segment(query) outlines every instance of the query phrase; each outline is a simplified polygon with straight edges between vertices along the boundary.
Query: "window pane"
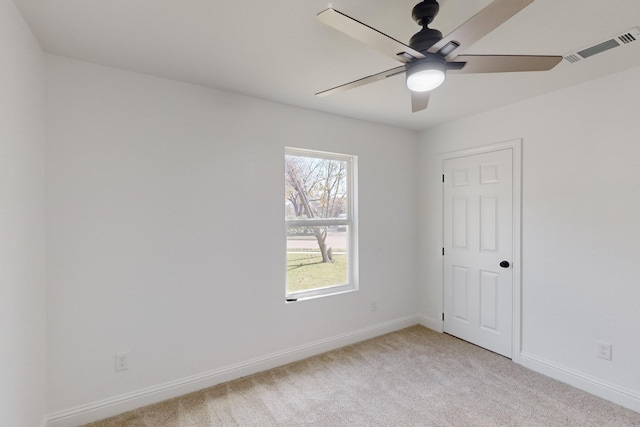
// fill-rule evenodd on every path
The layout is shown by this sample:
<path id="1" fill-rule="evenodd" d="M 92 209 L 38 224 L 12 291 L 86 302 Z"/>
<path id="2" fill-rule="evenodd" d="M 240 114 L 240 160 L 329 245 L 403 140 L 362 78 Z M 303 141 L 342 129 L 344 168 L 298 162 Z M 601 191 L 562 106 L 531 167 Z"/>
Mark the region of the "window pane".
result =
<path id="1" fill-rule="evenodd" d="M 347 284 L 348 280 L 347 261 L 348 226 L 338 225 L 326 227 L 288 227 L 287 232 L 287 293 L 299 292 Z M 324 244 L 324 251 L 320 249 Z"/>
<path id="2" fill-rule="evenodd" d="M 347 219 L 349 214 L 348 209 L 349 205 L 348 194 L 348 162 L 344 160 L 291 155 L 285 155 L 285 219 Z"/>

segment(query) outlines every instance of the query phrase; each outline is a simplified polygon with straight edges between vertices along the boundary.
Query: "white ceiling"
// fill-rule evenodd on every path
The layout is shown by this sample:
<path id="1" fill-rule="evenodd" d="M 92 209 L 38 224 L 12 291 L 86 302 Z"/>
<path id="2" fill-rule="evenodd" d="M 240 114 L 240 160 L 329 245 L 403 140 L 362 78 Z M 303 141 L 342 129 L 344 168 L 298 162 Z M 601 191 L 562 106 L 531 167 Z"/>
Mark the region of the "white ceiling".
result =
<path id="1" fill-rule="evenodd" d="M 318 22 L 315 15 L 329 5 L 405 43 L 419 28 L 410 17 L 410 11 L 418 0 L 249 0 L 241 1 L 193 0 L 14 0 L 46 52 L 105 65 L 230 91 L 293 105 L 420 131 L 437 124 L 518 101 L 574 84 L 640 65 L 640 41 L 617 48 L 574 64 L 563 61 L 550 72 L 471 75 L 450 75 L 442 87 L 433 92 L 428 111 L 411 113 L 410 98 L 402 75 L 325 98 L 314 97 L 316 92 L 400 65 L 384 55 Z M 600 42 L 640 24 L 640 0 L 538 0 L 465 52 L 482 54 L 545 54 L 562 55 Z M 441 0 L 440 14 L 431 26 L 447 34 L 488 4 L 491 0 Z"/>

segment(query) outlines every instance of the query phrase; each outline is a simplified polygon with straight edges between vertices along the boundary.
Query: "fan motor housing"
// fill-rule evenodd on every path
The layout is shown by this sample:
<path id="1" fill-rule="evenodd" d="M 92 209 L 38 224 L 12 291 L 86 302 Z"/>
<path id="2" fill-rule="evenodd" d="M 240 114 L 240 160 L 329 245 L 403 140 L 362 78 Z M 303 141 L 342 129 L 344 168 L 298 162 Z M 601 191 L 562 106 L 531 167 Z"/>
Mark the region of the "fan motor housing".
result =
<path id="1" fill-rule="evenodd" d="M 422 67 L 429 63 L 431 64 L 435 63 L 440 64 L 435 67 L 440 67 L 440 65 L 444 66 L 443 70 L 447 69 L 448 64 L 445 58 L 439 55 L 427 52 L 424 57 L 426 58 L 416 59 L 406 64 L 406 70 L 409 75 L 413 69 Z"/>
<path id="2" fill-rule="evenodd" d="M 436 43 L 442 39 L 443 37 L 442 33 L 438 30 L 429 28 L 425 26 L 422 30 L 412 36 L 409 43 L 410 47 L 422 53 L 424 53 Z"/>

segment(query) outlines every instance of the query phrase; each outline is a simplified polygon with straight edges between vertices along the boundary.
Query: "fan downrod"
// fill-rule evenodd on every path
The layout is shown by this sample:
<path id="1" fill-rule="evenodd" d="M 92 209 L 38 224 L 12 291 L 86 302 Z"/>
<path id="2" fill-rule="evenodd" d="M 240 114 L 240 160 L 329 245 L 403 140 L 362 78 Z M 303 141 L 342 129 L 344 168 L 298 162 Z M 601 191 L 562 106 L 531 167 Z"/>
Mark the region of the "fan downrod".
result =
<path id="1" fill-rule="evenodd" d="M 443 36 L 441 32 L 435 29 L 432 29 L 427 26 L 435 19 L 439 11 L 439 5 L 437 0 L 424 0 L 417 4 L 416 4 L 412 10 L 412 18 L 417 24 L 423 27 L 420 31 L 412 36 L 409 43 L 410 47 L 422 53 L 423 53 L 436 43 L 441 40 Z"/>

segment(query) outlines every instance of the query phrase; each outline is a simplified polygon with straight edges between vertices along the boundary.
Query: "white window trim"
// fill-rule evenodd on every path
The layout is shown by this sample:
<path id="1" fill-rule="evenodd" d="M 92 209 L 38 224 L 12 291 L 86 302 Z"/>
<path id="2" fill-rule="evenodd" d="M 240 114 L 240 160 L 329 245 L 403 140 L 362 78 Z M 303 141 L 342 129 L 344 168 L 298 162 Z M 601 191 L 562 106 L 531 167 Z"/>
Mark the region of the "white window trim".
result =
<path id="1" fill-rule="evenodd" d="M 286 286 L 286 266 L 285 270 L 285 293 L 287 302 L 292 302 L 352 292 L 359 290 L 358 246 L 357 177 L 357 156 L 290 147 L 285 147 L 285 155 L 308 157 L 345 161 L 347 165 L 347 185 L 348 199 L 347 218 L 325 219 L 307 219 L 285 220 L 285 226 L 284 231 L 286 248 L 287 228 L 297 226 L 325 226 L 346 225 L 348 230 L 347 243 L 347 283 L 330 287 L 294 292 L 288 292 Z"/>

